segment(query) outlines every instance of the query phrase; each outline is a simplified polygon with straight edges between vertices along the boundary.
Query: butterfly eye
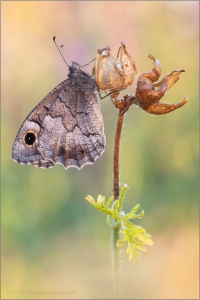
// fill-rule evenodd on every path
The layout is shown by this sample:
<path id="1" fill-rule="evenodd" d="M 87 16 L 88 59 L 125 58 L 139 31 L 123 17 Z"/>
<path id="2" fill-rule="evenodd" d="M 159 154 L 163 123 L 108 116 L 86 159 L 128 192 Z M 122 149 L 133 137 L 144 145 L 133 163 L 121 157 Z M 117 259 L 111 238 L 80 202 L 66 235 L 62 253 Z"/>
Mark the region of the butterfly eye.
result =
<path id="1" fill-rule="evenodd" d="M 36 140 L 37 135 L 36 134 L 35 132 L 31 131 L 27 132 L 26 133 L 24 136 L 24 141 L 27 146 L 33 146 Z"/>

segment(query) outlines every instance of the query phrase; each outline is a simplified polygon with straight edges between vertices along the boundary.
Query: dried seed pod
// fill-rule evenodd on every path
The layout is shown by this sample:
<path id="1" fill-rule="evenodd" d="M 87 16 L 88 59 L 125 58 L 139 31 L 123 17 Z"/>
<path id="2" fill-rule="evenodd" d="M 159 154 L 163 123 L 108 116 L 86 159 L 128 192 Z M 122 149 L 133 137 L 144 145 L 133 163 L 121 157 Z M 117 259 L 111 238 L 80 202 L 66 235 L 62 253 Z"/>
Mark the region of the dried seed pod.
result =
<path id="1" fill-rule="evenodd" d="M 98 86 L 100 90 L 118 91 L 127 87 L 132 84 L 136 73 L 136 68 L 135 63 L 130 56 L 126 50 L 125 42 L 122 42 L 120 47 L 118 53 L 116 61 L 115 62 L 110 52 L 110 46 L 103 47 L 105 48 L 98 49 L 98 53 L 96 58 L 94 67 L 92 72 L 95 78 Z"/>

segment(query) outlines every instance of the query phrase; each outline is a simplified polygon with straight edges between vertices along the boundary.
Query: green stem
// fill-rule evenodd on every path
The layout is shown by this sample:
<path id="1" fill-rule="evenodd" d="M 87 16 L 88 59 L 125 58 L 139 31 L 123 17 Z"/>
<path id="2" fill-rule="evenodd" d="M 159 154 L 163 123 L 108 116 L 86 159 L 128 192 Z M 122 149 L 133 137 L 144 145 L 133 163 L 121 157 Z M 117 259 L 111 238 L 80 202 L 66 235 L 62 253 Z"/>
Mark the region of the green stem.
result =
<path id="1" fill-rule="evenodd" d="M 120 299 L 121 293 L 121 281 L 120 264 L 120 248 L 118 247 L 116 247 L 116 242 L 119 238 L 119 228 L 116 228 L 112 227 L 112 263 L 113 271 L 114 289 L 114 298 L 116 299 Z"/>

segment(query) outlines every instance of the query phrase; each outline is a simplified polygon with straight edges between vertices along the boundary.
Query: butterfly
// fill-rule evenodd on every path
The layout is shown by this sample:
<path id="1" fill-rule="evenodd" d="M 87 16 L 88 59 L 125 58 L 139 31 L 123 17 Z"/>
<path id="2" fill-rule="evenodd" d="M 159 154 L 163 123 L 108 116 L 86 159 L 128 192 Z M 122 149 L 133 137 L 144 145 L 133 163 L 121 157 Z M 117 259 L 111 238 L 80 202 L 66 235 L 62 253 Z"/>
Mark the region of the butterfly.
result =
<path id="1" fill-rule="evenodd" d="M 97 87 L 96 82 L 93 76 L 81 69 L 78 63 L 73 62 L 69 69 L 68 78 L 55 87 L 29 114 L 22 124 L 18 132 L 12 147 L 12 157 L 15 162 L 22 164 L 31 164 L 36 167 L 45 168 L 53 167 L 57 164 L 63 165 L 66 169 L 72 167 L 80 169 L 87 164 L 93 164 L 96 159 L 101 156 L 105 148 L 106 141 L 104 133 L 104 127 L 103 120 L 97 95 Z"/>

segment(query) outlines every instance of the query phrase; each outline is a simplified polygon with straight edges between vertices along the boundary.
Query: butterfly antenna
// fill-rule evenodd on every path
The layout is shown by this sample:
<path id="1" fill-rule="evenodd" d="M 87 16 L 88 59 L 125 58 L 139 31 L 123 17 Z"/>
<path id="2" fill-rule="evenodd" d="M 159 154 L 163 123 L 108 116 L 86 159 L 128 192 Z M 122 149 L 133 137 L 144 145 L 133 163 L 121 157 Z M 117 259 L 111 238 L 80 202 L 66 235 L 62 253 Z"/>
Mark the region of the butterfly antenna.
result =
<path id="1" fill-rule="evenodd" d="M 87 63 L 81 66 L 81 68 L 86 66 L 93 62 L 93 60 L 94 62 L 96 58 L 94 58 L 94 59 Z"/>
<path id="2" fill-rule="evenodd" d="M 61 56 L 68 67 L 69 67 L 69 66 L 65 59 L 61 49 L 63 46 L 63 45 L 60 46 L 60 50 L 56 42 L 56 35 L 55 37 L 54 35 L 53 40 Z"/>

